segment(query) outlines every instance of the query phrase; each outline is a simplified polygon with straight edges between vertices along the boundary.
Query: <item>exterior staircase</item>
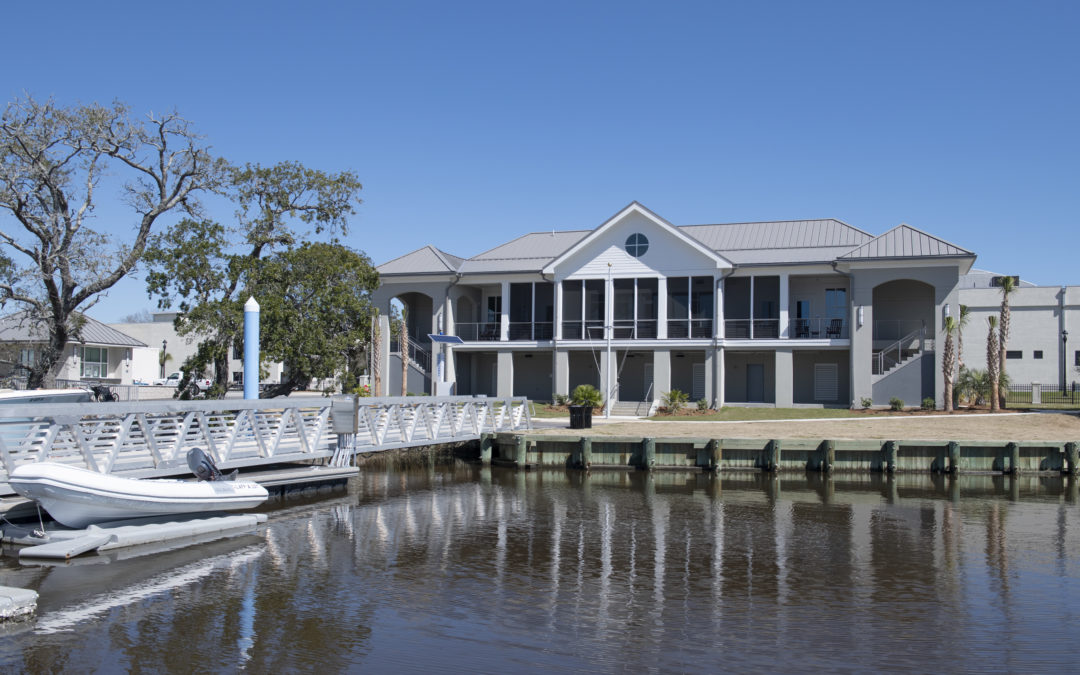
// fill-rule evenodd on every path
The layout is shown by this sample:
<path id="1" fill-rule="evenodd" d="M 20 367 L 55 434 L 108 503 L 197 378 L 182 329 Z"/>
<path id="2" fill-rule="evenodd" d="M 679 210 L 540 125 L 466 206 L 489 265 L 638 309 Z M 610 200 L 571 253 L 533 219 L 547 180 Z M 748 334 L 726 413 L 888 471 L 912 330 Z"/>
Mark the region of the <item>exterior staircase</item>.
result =
<path id="1" fill-rule="evenodd" d="M 611 406 L 611 416 L 632 416 L 643 417 L 648 415 L 651 407 L 651 401 L 643 401 L 639 402 L 629 401 L 614 401 Z"/>
<path id="2" fill-rule="evenodd" d="M 925 328 L 921 328 L 908 334 L 886 347 L 873 353 L 872 377 L 874 382 L 883 378 L 891 372 L 916 359 L 925 352 L 933 350 L 933 341 L 925 338 Z"/>

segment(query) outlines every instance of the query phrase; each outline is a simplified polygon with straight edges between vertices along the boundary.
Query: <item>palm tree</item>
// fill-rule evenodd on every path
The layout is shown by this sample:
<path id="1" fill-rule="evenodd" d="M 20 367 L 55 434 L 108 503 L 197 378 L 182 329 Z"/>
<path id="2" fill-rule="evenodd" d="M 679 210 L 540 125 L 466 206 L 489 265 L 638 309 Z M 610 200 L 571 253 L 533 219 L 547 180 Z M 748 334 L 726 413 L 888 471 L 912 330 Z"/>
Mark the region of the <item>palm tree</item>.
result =
<path id="1" fill-rule="evenodd" d="M 166 364 L 171 360 L 173 360 L 173 356 L 163 350 L 159 354 L 159 364 L 162 378 L 166 378 Z"/>
<path id="2" fill-rule="evenodd" d="M 374 384 L 372 395 L 377 396 L 383 395 L 382 388 L 381 355 L 381 331 L 379 321 L 379 313 L 377 309 L 372 313 L 371 350 L 371 364 L 370 371 L 372 374 L 373 386 Z"/>
<path id="3" fill-rule="evenodd" d="M 961 304 L 959 307 L 959 317 L 957 323 L 957 354 L 958 370 L 964 369 L 963 350 L 963 339 L 962 334 L 963 330 L 967 325 L 970 319 L 970 310 L 968 306 Z"/>
<path id="4" fill-rule="evenodd" d="M 408 373 L 409 359 L 409 339 L 406 316 L 406 308 L 402 308 L 399 331 L 399 338 L 402 368 L 401 396 L 407 396 Z"/>
<path id="5" fill-rule="evenodd" d="M 944 394 L 944 405 L 947 412 L 953 412 L 953 389 L 955 362 L 954 336 L 957 332 L 959 322 L 951 316 L 947 316 L 944 321 L 945 344 L 943 358 Z"/>
<path id="6" fill-rule="evenodd" d="M 1006 372 L 1005 366 L 1010 328 L 1011 317 L 1009 301 L 1009 297 L 1016 289 L 1016 285 L 1012 276 L 1002 276 L 1001 283 L 1002 300 L 1000 312 L 999 329 L 999 375 Z M 1001 398 L 1000 407 L 1005 408 L 1004 392 L 999 392 Z"/>
<path id="7" fill-rule="evenodd" d="M 991 413 L 1000 411 L 999 391 L 1000 371 L 1000 347 L 998 342 L 997 317 L 992 315 L 986 318 L 989 326 L 987 341 L 987 369 L 990 381 L 990 399 Z"/>

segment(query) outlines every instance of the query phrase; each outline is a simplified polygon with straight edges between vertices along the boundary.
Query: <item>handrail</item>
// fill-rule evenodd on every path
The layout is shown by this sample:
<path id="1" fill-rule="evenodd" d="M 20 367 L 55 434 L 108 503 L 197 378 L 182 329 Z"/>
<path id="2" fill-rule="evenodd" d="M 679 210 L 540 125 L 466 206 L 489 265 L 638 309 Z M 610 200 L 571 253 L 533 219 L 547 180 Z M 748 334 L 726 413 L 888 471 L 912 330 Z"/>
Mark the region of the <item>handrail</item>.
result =
<path id="1" fill-rule="evenodd" d="M 919 338 L 916 354 L 924 350 L 925 336 L 925 326 L 920 328 L 908 334 L 892 343 L 878 352 L 875 358 L 876 362 L 873 374 L 878 375 L 884 374 L 887 370 L 892 368 L 903 360 L 903 345 L 909 343 L 917 337 Z M 892 350 L 895 350 L 897 355 L 895 359 L 889 356 L 890 364 L 886 369 L 885 364 L 885 359 Z"/>
<path id="2" fill-rule="evenodd" d="M 10 494 L 6 476 L 22 463 L 48 461 L 80 466 L 94 471 L 140 477 L 161 477 L 188 473 L 186 451 L 199 446 L 222 468 L 328 460 L 344 451 L 358 453 L 472 440 L 482 434 L 533 428 L 526 398 L 440 397 L 360 397 L 357 406 L 356 432 L 343 437 L 335 431 L 331 414 L 334 398 L 315 396 L 295 397 L 251 400 L 155 401 L 99 403 L 59 403 L 0 406 L 0 494 Z"/>

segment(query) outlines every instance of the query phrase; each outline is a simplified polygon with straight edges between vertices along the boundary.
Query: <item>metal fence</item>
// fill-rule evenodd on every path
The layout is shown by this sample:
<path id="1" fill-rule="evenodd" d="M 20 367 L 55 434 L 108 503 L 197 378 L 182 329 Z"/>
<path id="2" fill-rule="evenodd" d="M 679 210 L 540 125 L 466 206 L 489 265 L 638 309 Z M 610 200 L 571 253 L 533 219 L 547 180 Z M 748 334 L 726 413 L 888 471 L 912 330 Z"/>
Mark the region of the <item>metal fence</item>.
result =
<path id="1" fill-rule="evenodd" d="M 75 465 L 103 473 L 119 473 L 136 477 L 155 477 L 187 473 L 186 454 L 191 447 L 201 447 L 224 469 L 288 462 L 319 460 L 347 461 L 347 454 L 445 443 L 478 438 L 480 433 L 531 429 L 527 398 L 504 399 L 461 397 L 397 397 L 360 399 L 358 433 L 339 438 L 330 421 L 332 398 L 312 396 L 257 400 L 161 401 L 47 404 L 30 406 L 0 405 L 0 494 L 11 494 L 6 484 L 8 473 L 23 463 L 49 461 Z"/>
<path id="2" fill-rule="evenodd" d="M 1056 384 L 1031 384 L 1025 385 L 1009 384 L 1005 398 L 1007 406 L 1017 408 L 1080 409 L 1080 385 L 1074 382 L 1069 386 L 1064 388 Z"/>

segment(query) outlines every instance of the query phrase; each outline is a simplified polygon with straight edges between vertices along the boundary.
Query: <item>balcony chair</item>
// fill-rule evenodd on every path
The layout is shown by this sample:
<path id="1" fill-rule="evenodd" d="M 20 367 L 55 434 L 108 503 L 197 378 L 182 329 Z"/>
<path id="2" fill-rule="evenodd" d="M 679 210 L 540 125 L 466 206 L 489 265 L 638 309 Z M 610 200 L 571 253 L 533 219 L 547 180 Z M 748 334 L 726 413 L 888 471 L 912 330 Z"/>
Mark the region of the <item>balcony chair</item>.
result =
<path id="1" fill-rule="evenodd" d="M 840 339 L 843 325 L 843 320 L 838 318 L 832 318 L 830 321 L 826 329 L 826 337 L 829 338 L 835 337 Z"/>

